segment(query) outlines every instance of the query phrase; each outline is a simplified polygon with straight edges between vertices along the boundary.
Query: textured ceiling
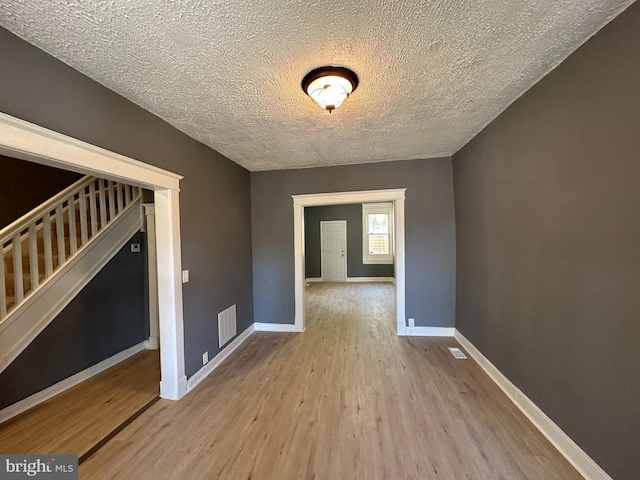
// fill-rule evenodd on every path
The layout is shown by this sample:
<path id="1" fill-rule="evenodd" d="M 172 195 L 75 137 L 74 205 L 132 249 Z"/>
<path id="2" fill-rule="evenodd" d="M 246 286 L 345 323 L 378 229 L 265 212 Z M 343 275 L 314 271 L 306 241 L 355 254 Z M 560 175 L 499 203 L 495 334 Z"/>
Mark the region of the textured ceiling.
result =
<path id="1" fill-rule="evenodd" d="M 528 0 L 364 0 L 348 2 L 333 0 L 4 0 L 0 5 L 1 25 L 158 116 L 252 171 L 434 157 L 453 154 L 519 96 L 628 5 L 630 0 Z M 306 72 L 324 63 L 351 67 L 360 76 L 360 86 L 341 108 L 330 114 L 320 109 L 302 91 L 299 83 Z"/>

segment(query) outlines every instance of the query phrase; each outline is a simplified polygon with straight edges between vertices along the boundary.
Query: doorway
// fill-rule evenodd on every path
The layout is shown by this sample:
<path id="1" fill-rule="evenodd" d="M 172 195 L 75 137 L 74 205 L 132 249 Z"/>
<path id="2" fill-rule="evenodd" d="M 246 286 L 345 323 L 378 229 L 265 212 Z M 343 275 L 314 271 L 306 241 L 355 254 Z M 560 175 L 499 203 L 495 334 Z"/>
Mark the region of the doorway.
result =
<path id="1" fill-rule="evenodd" d="M 109 151 L 0 112 L 0 154 L 115 181 L 120 181 L 154 191 L 155 202 L 158 281 L 158 309 L 159 315 L 161 372 L 160 393 L 163 398 L 177 400 L 187 393 L 184 353 L 184 335 L 181 275 L 181 255 L 179 209 L 179 182 L 182 176 Z"/>
<path id="2" fill-rule="evenodd" d="M 392 202 L 394 211 L 394 235 L 395 241 L 393 247 L 394 269 L 394 275 L 396 283 L 395 302 L 395 308 L 396 330 L 398 335 L 406 335 L 405 304 L 405 232 L 404 203 L 406 189 L 401 189 L 363 191 L 296 195 L 293 196 L 294 224 L 294 260 L 295 282 L 295 318 L 293 331 L 303 332 L 305 328 L 305 248 L 304 211 L 305 207 L 359 203 Z"/>
<path id="3" fill-rule="evenodd" d="M 346 221 L 341 220 L 337 221 L 321 221 L 321 252 L 322 280 L 326 282 L 343 282 L 346 280 L 347 260 L 347 250 L 346 233 L 347 225 Z"/>

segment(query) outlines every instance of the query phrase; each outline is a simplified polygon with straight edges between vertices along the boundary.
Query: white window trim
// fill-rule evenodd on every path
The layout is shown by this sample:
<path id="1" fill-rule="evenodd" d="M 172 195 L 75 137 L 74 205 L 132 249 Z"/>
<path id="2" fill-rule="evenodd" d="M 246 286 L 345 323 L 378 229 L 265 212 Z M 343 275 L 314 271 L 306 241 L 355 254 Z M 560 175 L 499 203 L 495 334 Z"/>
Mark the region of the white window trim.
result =
<path id="1" fill-rule="evenodd" d="M 393 264 L 394 261 L 393 256 L 394 249 L 393 245 L 394 237 L 393 233 L 394 229 L 393 222 L 393 202 L 386 202 L 384 203 L 366 203 L 362 205 L 363 239 L 363 264 Z M 369 254 L 368 223 L 367 218 L 369 214 L 375 214 L 378 213 L 384 213 L 389 214 L 389 255 Z"/>

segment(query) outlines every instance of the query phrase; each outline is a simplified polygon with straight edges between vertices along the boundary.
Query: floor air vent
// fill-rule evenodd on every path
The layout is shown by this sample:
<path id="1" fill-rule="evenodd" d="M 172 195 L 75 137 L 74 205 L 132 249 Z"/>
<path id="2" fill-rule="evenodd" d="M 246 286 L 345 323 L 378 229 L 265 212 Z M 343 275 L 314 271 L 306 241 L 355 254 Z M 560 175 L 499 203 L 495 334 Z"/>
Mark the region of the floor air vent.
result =
<path id="1" fill-rule="evenodd" d="M 466 355 L 464 354 L 460 348 L 452 347 L 448 347 L 449 350 L 456 359 L 467 359 Z"/>
<path id="2" fill-rule="evenodd" d="M 220 348 L 224 345 L 236 335 L 236 306 L 235 304 L 218 314 L 219 343 Z"/>

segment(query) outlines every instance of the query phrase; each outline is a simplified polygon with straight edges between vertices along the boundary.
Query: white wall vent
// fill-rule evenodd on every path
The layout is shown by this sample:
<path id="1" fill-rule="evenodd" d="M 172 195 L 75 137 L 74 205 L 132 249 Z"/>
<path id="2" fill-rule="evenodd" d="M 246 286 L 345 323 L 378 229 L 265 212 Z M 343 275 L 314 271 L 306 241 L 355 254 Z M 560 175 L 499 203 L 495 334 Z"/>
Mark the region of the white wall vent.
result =
<path id="1" fill-rule="evenodd" d="M 466 355 L 464 354 L 460 348 L 453 347 L 449 347 L 448 349 L 456 359 L 467 359 Z"/>
<path id="2" fill-rule="evenodd" d="M 235 304 L 218 314 L 219 345 L 220 348 L 233 338 L 236 334 L 237 331 L 236 326 L 236 306 Z"/>

